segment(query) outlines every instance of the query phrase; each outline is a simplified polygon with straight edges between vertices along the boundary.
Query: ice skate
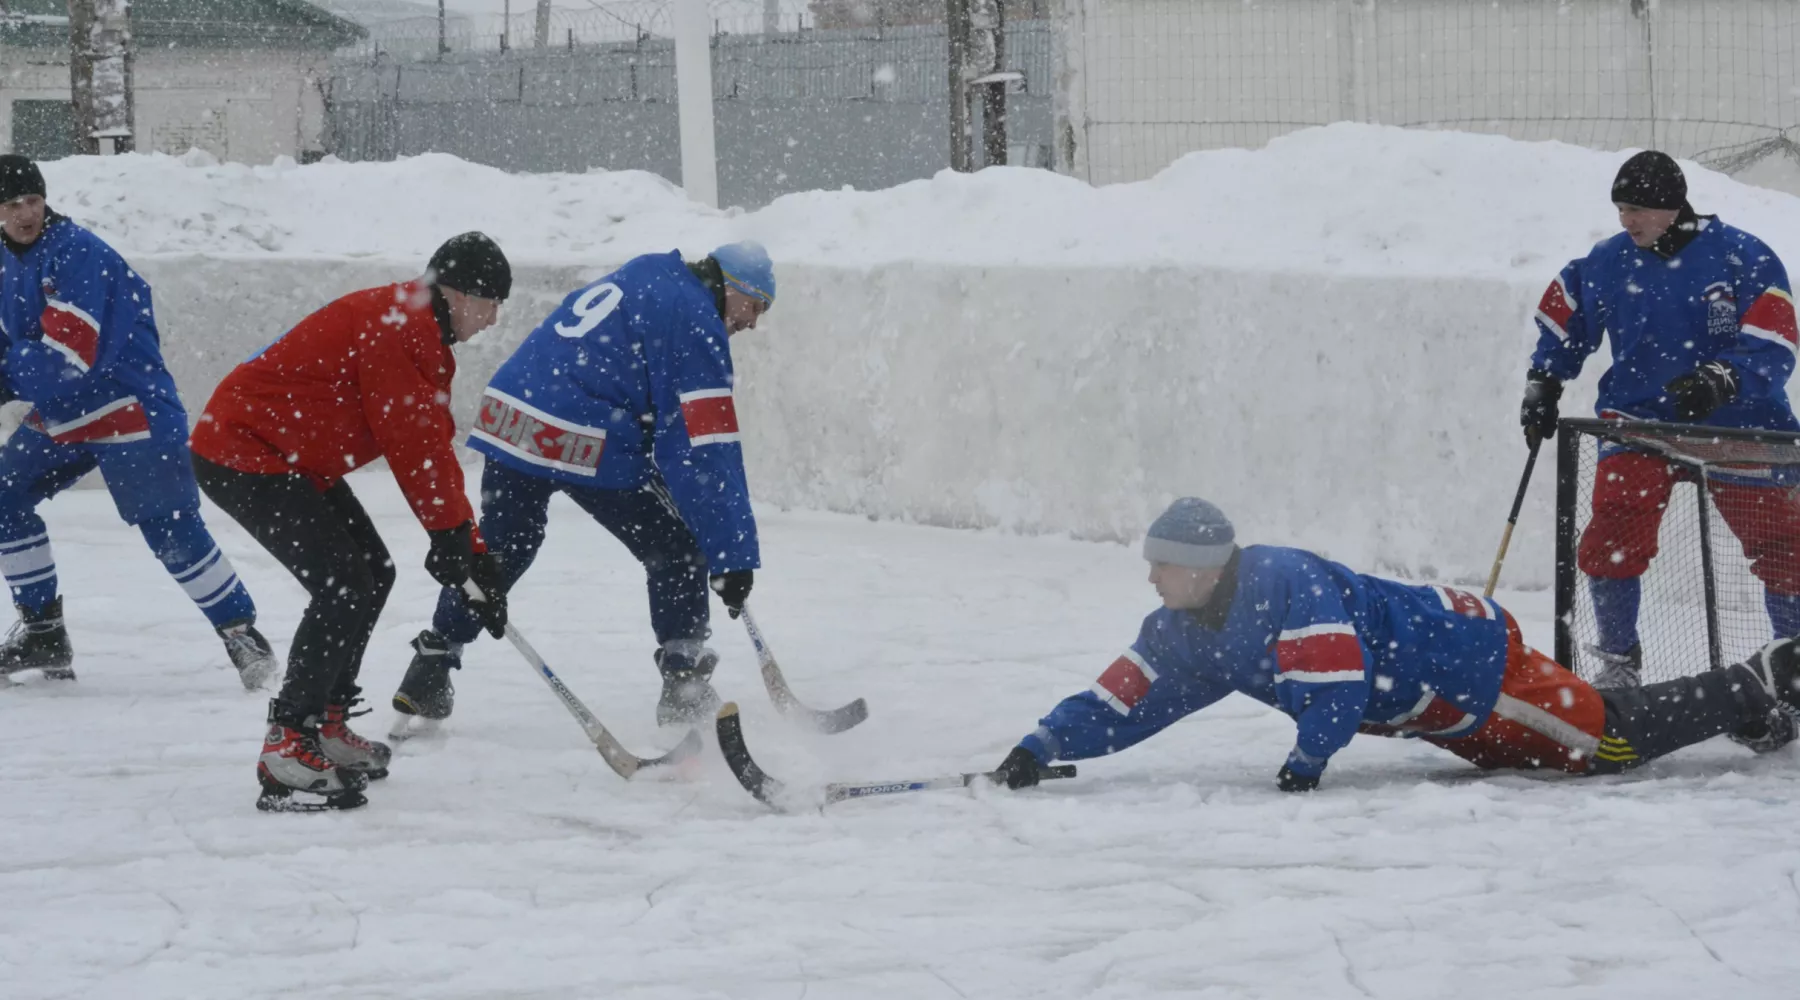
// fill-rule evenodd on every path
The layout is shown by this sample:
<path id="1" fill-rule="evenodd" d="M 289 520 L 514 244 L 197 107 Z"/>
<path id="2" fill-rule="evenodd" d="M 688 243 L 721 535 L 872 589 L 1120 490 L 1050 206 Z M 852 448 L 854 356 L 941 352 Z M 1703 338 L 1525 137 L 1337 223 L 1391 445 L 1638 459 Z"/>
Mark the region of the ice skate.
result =
<path id="1" fill-rule="evenodd" d="M 673 652 L 666 647 L 653 654 L 656 664 L 663 677 L 663 685 L 657 708 L 657 721 L 660 726 L 688 726 L 711 720 L 721 705 L 721 700 L 709 681 L 718 660 L 716 653 L 701 646 L 696 654 Z"/>
<path id="2" fill-rule="evenodd" d="M 1593 646 L 1587 647 L 1587 651 L 1601 663 L 1601 669 L 1590 683 L 1596 690 L 1611 690 L 1641 687 L 1642 654 L 1640 645 L 1635 644 L 1624 653 L 1612 653 Z"/>
<path id="3" fill-rule="evenodd" d="M 454 690 L 449 671 L 460 668 L 461 644 L 450 642 L 435 631 L 425 629 L 412 642 L 415 653 L 403 678 L 392 698 L 393 708 L 403 715 L 438 721 L 449 718 L 454 708 Z"/>
<path id="4" fill-rule="evenodd" d="M 325 716 L 318 732 L 318 745 L 325 756 L 339 768 L 358 773 L 371 780 L 387 777 L 392 751 L 387 744 L 366 739 L 349 728 L 347 721 L 351 716 L 349 709 L 353 699 L 347 704 L 327 704 Z"/>
<path id="5" fill-rule="evenodd" d="M 256 806 L 261 811 L 306 812 L 355 808 L 367 803 L 362 791 L 367 785 L 367 777 L 336 765 L 321 749 L 317 729 L 307 723 L 293 724 L 292 715 L 276 703 L 271 703 L 270 724 L 256 769 L 261 791 Z M 303 793 L 306 798 L 295 798 L 296 793 Z"/>
<path id="6" fill-rule="evenodd" d="M 0 645 L 0 677 L 8 678 L 20 672 L 38 670 L 48 679 L 72 680 L 75 676 L 72 666 L 72 649 L 63 621 L 62 600 L 59 596 L 36 613 L 23 606 L 16 606 L 19 618 Z"/>
<path id="7" fill-rule="evenodd" d="M 220 627 L 216 630 L 220 637 L 245 689 L 253 691 L 262 688 L 278 671 L 279 663 L 269 642 L 255 627 L 253 620 L 243 619 Z"/>

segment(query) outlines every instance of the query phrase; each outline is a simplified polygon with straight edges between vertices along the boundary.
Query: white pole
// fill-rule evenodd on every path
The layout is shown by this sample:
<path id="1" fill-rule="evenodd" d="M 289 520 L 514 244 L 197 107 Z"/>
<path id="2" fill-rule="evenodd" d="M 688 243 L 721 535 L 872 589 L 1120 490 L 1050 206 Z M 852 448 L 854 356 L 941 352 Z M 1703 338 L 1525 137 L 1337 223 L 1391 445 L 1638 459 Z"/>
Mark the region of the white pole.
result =
<path id="1" fill-rule="evenodd" d="M 718 203 L 710 46 L 711 26 L 707 0 L 675 0 L 673 24 L 675 40 L 679 122 L 683 187 L 690 198 L 717 209 Z"/>

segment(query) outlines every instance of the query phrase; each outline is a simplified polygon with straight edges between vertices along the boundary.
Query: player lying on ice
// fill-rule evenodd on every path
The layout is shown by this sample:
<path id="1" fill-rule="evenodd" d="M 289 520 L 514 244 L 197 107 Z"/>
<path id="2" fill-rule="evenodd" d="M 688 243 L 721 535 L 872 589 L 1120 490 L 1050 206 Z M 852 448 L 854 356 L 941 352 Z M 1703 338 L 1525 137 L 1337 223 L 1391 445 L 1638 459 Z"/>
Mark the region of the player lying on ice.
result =
<path id="1" fill-rule="evenodd" d="M 1776 640 L 1744 663 L 1664 683 L 1601 692 L 1524 642 L 1513 617 L 1491 600 L 1448 587 L 1405 585 L 1360 574 L 1304 550 L 1260 545 L 1237 547 L 1233 527 L 1219 509 L 1201 499 L 1178 499 L 1151 527 L 1143 550 L 1164 607 L 1146 617 L 1135 643 L 1106 669 L 1091 690 L 1064 699 L 1011 752 L 998 770 L 1011 789 L 1036 784 L 1040 765 L 1119 752 L 1237 691 L 1281 710 L 1295 719 L 1299 733 L 1276 778 L 1284 792 L 1316 789 L 1331 758 L 1359 732 L 1425 739 L 1483 768 L 1554 768 L 1574 774 L 1611 774 L 1721 734 L 1763 725 L 1782 700 L 1797 706 L 1795 640 Z M 1752 749 L 1775 750 L 1774 740 Z"/>

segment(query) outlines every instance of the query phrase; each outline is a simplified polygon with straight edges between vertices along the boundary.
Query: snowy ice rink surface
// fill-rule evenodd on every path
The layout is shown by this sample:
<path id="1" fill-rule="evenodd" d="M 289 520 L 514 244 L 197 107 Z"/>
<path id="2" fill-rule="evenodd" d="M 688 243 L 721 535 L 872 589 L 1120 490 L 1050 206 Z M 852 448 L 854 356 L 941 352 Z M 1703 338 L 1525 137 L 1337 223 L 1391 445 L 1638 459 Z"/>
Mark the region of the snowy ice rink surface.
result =
<path id="1" fill-rule="evenodd" d="M 446 735 L 406 746 L 364 810 L 325 816 L 268 816 L 251 807 L 264 697 L 242 693 L 204 622 L 97 491 L 71 491 L 48 506 L 82 678 L 75 685 L 20 684 L 0 694 L 0 994 L 9 998 L 510 997 L 730 998 L 1339 997 L 1779 998 L 1800 994 L 1800 781 L 1794 755 L 1755 759 L 1720 740 L 1619 780 L 1479 775 L 1430 746 L 1363 738 L 1335 760 L 1320 794 L 1298 799 L 1273 790 L 1292 724 L 1255 703 L 1235 698 L 1122 755 L 1082 765 L 1082 777 L 1027 793 L 931 793 L 839 805 L 824 814 L 773 815 L 742 792 L 713 754 L 687 779 L 626 784 L 608 770 L 546 689 L 498 642 L 472 646 Z M 787 780 L 909 778 L 992 766 L 1057 698 L 1084 687 L 1130 638 L 1154 600 L 1136 554 L 1123 547 L 871 523 L 850 517 L 768 511 L 755 607 L 801 697 L 824 707 L 864 694 L 873 717 L 845 736 L 807 737 L 785 728 L 766 705 L 741 628 L 719 616 L 720 689 L 745 705 L 748 736 L 767 768 Z M 574 689 L 634 748 L 672 744 L 650 721 L 657 688 L 638 572 L 622 548 L 559 499 L 546 552 L 513 596 L 514 619 Z M 401 575 L 363 677 L 376 708 L 363 730 L 385 731 L 389 697 L 434 598 L 421 564 L 426 541 L 381 470 L 354 480 L 395 551 Z M 216 511 L 211 521 L 261 604 L 264 628 L 284 651 L 300 606 L 300 589 Z M 1509 596 L 1536 643 L 1549 643 L 1547 594 Z"/>

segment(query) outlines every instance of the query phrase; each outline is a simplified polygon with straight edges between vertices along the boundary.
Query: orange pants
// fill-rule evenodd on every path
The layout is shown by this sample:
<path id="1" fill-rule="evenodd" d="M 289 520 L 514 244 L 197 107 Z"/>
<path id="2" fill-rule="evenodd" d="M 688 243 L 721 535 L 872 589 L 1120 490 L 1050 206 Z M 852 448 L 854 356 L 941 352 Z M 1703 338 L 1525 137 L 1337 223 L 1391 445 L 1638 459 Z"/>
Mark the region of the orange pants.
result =
<path id="1" fill-rule="evenodd" d="M 1422 737 L 1482 768 L 1555 769 L 1573 773 L 1587 772 L 1605 734 L 1606 708 L 1600 693 L 1553 659 L 1526 646 L 1514 620 L 1508 615 L 1508 656 L 1500 694 L 1492 713 L 1479 729 L 1469 735 L 1452 739 Z"/>

